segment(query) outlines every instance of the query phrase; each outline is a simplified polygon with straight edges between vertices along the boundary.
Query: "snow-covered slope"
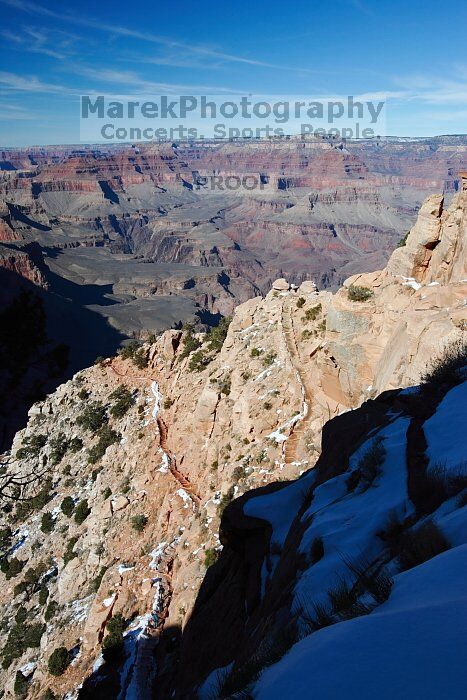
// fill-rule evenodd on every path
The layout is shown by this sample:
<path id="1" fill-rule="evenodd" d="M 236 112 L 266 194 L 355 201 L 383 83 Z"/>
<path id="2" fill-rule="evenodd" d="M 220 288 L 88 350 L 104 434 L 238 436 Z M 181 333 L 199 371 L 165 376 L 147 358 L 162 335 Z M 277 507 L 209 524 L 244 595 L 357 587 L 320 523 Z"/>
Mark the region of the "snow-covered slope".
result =
<path id="1" fill-rule="evenodd" d="M 429 385 L 394 393 L 378 426 L 370 426 L 363 439 L 357 440 L 347 464 L 335 465 L 334 476 L 324 479 L 321 464 L 300 479 L 276 491 L 243 498 L 243 515 L 265 523 L 270 537 L 260 570 L 260 604 L 245 622 L 245 629 L 230 662 L 211 672 L 199 689 L 200 698 L 251 697 L 260 700 L 316 698 L 323 700 L 342 698 L 365 700 L 403 698 L 457 699 L 465 696 L 465 631 L 467 620 L 467 591 L 464 584 L 467 571 L 467 435 L 467 382 L 460 371 L 458 385 Z M 227 521 L 238 517 L 233 504 L 226 512 Z M 364 407 L 357 411 L 365 421 Z"/>
<path id="2" fill-rule="evenodd" d="M 389 599 L 370 615 L 359 617 L 321 630 L 303 639 L 277 664 L 266 670 L 256 685 L 253 696 L 259 700 L 276 700 L 313 697 L 325 700 L 340 698 L 355 700 L 381 698 L 381 700 L 410 699 L 457 700 L 465 697 L 465 632 L 467 621 L 467 596 L 465 588 L 465 576 L 467 568 L 467 544 L 441 554 L 421 565 L 396 577 Z"/>

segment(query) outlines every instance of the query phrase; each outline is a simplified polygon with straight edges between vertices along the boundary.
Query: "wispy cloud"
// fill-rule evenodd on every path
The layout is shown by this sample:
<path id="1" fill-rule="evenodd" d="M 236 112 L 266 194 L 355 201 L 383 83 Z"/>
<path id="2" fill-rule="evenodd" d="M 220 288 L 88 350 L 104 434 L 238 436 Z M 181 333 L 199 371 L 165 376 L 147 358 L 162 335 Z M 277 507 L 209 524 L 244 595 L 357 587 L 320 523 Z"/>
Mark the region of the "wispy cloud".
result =
<path id="1" fill-rule="evenodd" d="M 230 93 L 239 94 L 241 91 L 222 86 L 184 84 L 156 82 L 145 79 L 141 77 L 133 71 L 123 70 L 91 68 L 80 65 L 76 65 L 70 69 L 78 75 L 97 81 L 101 84 L 106 83 L 125 86 L 135 92 L 145 92 L 149 93 L 160 92 L 176 92 L 185 91 L 219 93 Z"/>
<path id="2" fill-rule="evenodd" d="M 44 82 L 36 77 L 30 76 L 22 76 L 9 72 L 0 71 L 0 85 L 7 89 L 20 92 L 57 94 L 66 95 L 77 95 L 84 94 L 80 90 L 61 85 Z"/>
<path id="3" fill-rule="evenodd" d="M 9 72 L 0 71 L 0 86 L 10 91 L 78 96 L 88 94 L 103 93 L 102 84 L 106 83 L 126 88 L 124 92 L 119 91 L 111 96 L 118 98 L 133 98 L 141 94 L 190 92 L 198 92 L 241 94 L 239 90 L 234 91 L 224 86 L 217 86 L 189 85 L 153 82 L 142 78 L 132 71 L 121 71 L 110 69 L 97 69 L 76 65 L 73 69 L 74 73 L 100 83 L 98 88 L 83 87 L 79 88 L 74 88 L 61 84 L 45 82 L 34 76 L 24 76 Z"/>
<path id="4" fill-rule="evenodd" d="M 47 40 L 44 34 L 32 29 L 26 29 L 22 35 L 14 34 L 8 30 L 1 30 L 0 34 L 3 38 L 11 43 L 23 52 L 26 51 L 28 52 L 41 54 L 61 60 L 65 58 L 65 54 L 61 53 L 50 48 L 46 45 Z"/>
<path id="5" fill-rule="evenodd" d="M 455 74 L 451 71 L 452 78 L 448 79 L 431 75 L 417 74 L 410 74 L 406 76 L 395 76 L 393 79 L 394 83 L 401 88 L 402 97 L 407 100 L 423 102 L 427 104 L 445 106 L 450 105 L 461 108 L 467 105 L 467 74 L 465 77 L 460 70 Z"/>
<path id="6" fill-rule="evenodd" d="M 340 0 L 340 2 L 349 6 L 364 14 L 369 15 L 373 14 L 370 8 L 361 0 Z"/>
<path id="7" fill-rule="evenodd" d="M 206 46 L 188 43 L 163 36 L 130 28 L 125 26 L 111 24 L 92 18 L 52 10 L 44 6 L 28 0 L 0 0 L 1 3 L 27 13 L 55 19 L 76 25 L 90 28 L 117 36 L 131 38 L 160 45 L 174 49 L 182 49 L 190 54 L 219 59 L 223 61 L 268 68 L 281 69 L 287 68 L 279 64 L 275 64 L 254 58 L 237 55 Z"/>
<path id="8" fill-rule="evenodd" d="M 6 102 L 0 99 L 0 121 L 10 122 L 12 120 L 24 120 L 29 121 L 37 119 L 37 114 L 16 104 L 11 102 Z"/>

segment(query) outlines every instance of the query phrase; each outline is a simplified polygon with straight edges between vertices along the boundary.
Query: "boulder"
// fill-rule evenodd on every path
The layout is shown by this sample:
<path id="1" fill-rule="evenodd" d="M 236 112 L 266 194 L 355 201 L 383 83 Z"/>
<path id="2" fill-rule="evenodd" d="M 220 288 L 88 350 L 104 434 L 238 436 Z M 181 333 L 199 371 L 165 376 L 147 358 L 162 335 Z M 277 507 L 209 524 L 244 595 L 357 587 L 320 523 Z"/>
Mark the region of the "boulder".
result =
<path id="1" fill-rule="evenodd" d="M 112 508 L 112 512 L 116 512 L 124 509 L 128 506 L 130 502 L 128 498 L 122 495 L 114 497 L 111 502 Z"/>
<path id="2" fill-rule="evenodd" d="M 282 278 L 278 278 L 280 279 L 275 280 L 272 285 L 272 289 L 276 291 L 289 291 L 290 286 L 286 279 Z"/>
<path id="3" fill-rule="evenodd" d="M 404 246 L 396 249 L 390 258 L 387 268 L 388 272 L 395 276 L 404 276 L 412 278 L 420 282 L 423 278 L 430 261 L 433 251 L 439 242 L 441 230 L 441 217 L 443 210 L 444 197 L 440 193 L 427 198 L 421 206 L 416 223 L 410 231 Z"/>
<path id="4" fill-rule="evenodd" d="M 312 294 L 316 294 L 318 290 L 316 284 L 311 280 L 304 280 L 299 287 L 298 292 L 301 294 L 309 295 Z"/>

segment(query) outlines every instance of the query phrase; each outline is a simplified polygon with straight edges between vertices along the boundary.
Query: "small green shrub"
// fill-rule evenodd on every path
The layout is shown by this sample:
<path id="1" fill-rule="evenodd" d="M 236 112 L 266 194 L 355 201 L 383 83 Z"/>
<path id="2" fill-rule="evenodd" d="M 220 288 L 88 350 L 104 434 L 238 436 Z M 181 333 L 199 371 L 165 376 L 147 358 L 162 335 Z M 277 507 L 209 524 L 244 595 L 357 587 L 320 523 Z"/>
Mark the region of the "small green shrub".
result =
<path id="1" fill-rule="evenodd" d="M 183 346 L 184 344 L 183 350 L 180 355 L 180 360 L 181 360 L 189 356 L 193 352 L 197 350 L 201 347 L 201 343 L 194 335 L 194 326 L 190 324 L 184 325 Z"/>
<path id="2" fill-rule="evenodd" d="M 35 623 L 29 626 L 26 622 L 26 615 L 22 615 L 15 619 L 15 623 L 11 627 L 6 642 L 2 650 L 3 664 L 4 669 L 8 667 L 14 659 L 20 658 L 25 651 L 29 648 L 36 648 L 40 646 L 41 638 L 45 630 L 45 626 L 41 623 Z"/>
<path id="3" fill-rule="evenodd" d="M 4 551 L 10 548 L 12 540 L 12 531 L 10 525 L 0 529 L 0 550 Z"/>
<path id="4" fill-rule="evenodd" d="M 98 442 L 88 450 L 88 459 L 89 463 L 94 464 L 102 458 L 106 452 L 107 448 L 121 440 L 121 435 L 107 425 L 106 425 L 101 428 L 97 434 L 98 436 Z"/>
<path id="5" fill-rule="evenodd" d="M 49 444 L 51 449 L 50 455 L 51 463 L 55 465 L 59 464 L 62 460 L 69 448 L 69 441 L 66 437 L 64 433 L 60 432 L 56 437 L 51 439 Z"/>
<path id="6" fill-rule="evenodd" d="M 34 623 L 27 626 L 25 624 L 23 633 L 24 643 L 26 648 L 36 648 L 40 646 L 40 642 L 43 635 L 45 631 L 45 626 L 41 623 Z"/>
<path id="7" fill-rule="evenodd" d="M 44 584 L 40 587 L 39 594 L 39 598 L 38 596 L 39 604 L 42 606 L 46 604 L 49 594 L 48 587 Z"/>
<path id="8" fill-rule="evenodd" d="M 306 323 L 307 322 L 316 320 L 322 309 L 322 308 L 321 304 L 316 305 L 316 306 L 306 310 L 303 317 L 302 318 L 302 322 Z"/>
<path id="9" fill-rule="evenodd" d="M 8 560 L 6 557 L 2 559 L 0 566 L 0 570 L 4 573 L 7 580 L 17 576 L 22 570 L 27 562 L 19 560 L 17 557 L 12 557 Z"/>
<path id="10" fill-rule="evenodd" d="M 467 365 L 467 344 L 463 341 L 459 340 L 448 347 L 440 357 L 434 361 L 430 369 L 421 377 L 422 386 L 422 390 L 426 392 L 434 387 L 447 386 L 454 386 L 464 381 L 462 371 Z"/>
<path id="11" fill-rule="evenodd" d="M 399 240 L 397 246 L 398 248 L 407 246 L 406 245 L 407 239 L 409 235 L 410 231 L 409 231 Z"/>
<path id="12" fill-rule="evenodd" d="M 57 602 L 53 600 L 51 600 L 48 604 L 44 614 L 44 618 L 46 622 L 48 622 L 52 620 L 55 616 L 59 607 Z"/>
<path id="13" fill-rule="evenodd" d="M 125 627 L 125 622 L 121 614 L 117 614 L 108 621 L 106 628 L 107 634 L 103 641 L 102 648 L 104 658 L 106 661 L 115 660 L 121 656 L 123 649 L 123 634 Z"/>
<path id="14" fill-rule="evenodd" d="M 16 697 L 22 699 L 26 698 L 28 691 L 29 684 L 27 679 L 19 669 L 16 673 L 14 684 L 14 692 Z"/>
<path id="15" fill-rule="evenodd" d="M 70 440 L 69 445 L 69 449 L 72 453 L 76 453 L 80 451 L 83 447 L 83 443 L 82 439 L 78 437 L 75 437 Z"/>
<path id="16" fill-rule="evenodd" d="M 133 340 L 120 349 L 118 354 L 124 359 L 130 359 L 136 367 L 137 366 L 140 370 L 147 366 L 147 362 L 146 353 L 144 349 L 140 345 L 137 341 Z"/>
<path id="17" fill-rule="evenodd" d="M 88 516 L 90 514 L 91 510 L 88 505 L 88 503 L 86 499 L 81 500 L 76 507 L 74 516 L 75 522 L 80 526 Z"/>
<path id="18" fill-rule="evenodd" d="M 208 350 L 219 352 L 222 348 L 224 342 L 227 335 L 228 331 L 231 321 L 231 317 L 223 317 L 217 326 L 210 329 L 206 335 L 205 339 L 208 343 Z"/>
<path id="19" fill-rule="evenodd" d="M 57 697 L 50 688 L 48 688 L 43 695 L 41 699 L 42 700 L 58 700 Z"/>
<path id="20" fill-rule="evenodd" d="M 142 532 L 146 526 L 148 520 L 147 516 L 146 516 L 142 514 L 134 515 L 131 519 L 132 528 L 138 532 Z"/>
<path id="21" fill-rule="evenodd" d="M 54 530 L 55 524 L 54 518 L 50 512 L 44 512 L 41 519 L 41 524 L 40 528 L 43 533 L 48 534 Z"/>
<path id="22" fill-rule="evenodd" d="M 20 460 L 24 459 L 33 458 L 37 458 L 42 448 L 46 445 L 47 441 L 47 436 L 42 434 L 37 435 L 27 436 L 23 439 L 21 448 L 16 452 L 16 458 Z"/>
<path id="23" fill-rule="evenodd" d="M 130 477 L 126 476 L 122 482 L 120 486 L 120 489 L 123 494 L 127 494 L 130 490 L 131 486 L 130 487 L 131 482 Z"/>
<path id="24" fill-rule="evenodd" d="M 233 500 L 235 491 L 235 487 L 231 486 L 226 493 L 222 495 L 220 502 L 218 506 L 218 513 L 221 517 L 223 513 L 228 504 Z"/>
<path id="25" fill-rule="evenodd" d="M 15 585 L 14 588 L 14 596 L 15 598 L 20 595 L 24 593 L 29 592 L 29 583 L 26 581 L 21 581 L 21 582 Z"/>
<path id="26" fill-rule="evenodd" d="M 52 478 L 47 478 L 41 488 L 38 492 L 31 500 L 31 505 L 33 510 L 40 510 L 50 501 L 52 496 L 51 492 L 52 488 Z"/>
<path id="27" fill-rule="evenodd" d="M 132 392 L 122 385 L 112 392 L 109 398 L 113 403 L 110 412 L 111 416 L 117 419 L 122 418 L 128 411 L 135 402 Z"/>
<path id="28" fill-rule="evenodd" d="M 170 409 L 174 402 L 174 400 L 169 398 L 166 398 L 164 401 L 163 405 L 165 410 L 166 410 Z"/>
<path id="29" fill-rule="evenodd" d="M 66 496 L 62 501 L 60 507 L 62 511 L 67 517 L 71 517 L 74 511 L 75 506 L 73 498 L 70 496 Z"/>
<path id="30" fill-rule="evenodd" d="M 370 299 L 374 294 L 372 290 L 366 287 L 355 285 L 350 285 L 348 289 L 347 295 L 349 300 L 355 302 L 364 302 Z"/>
<path id="31" fill-rule="evenodd" d="M 107 421 L 107 417 L 105 408 L 100 402 L 94 401 L 89 404 L 78 417 L 76 422 L 86 430 L 92 432 L 98 431 Z"/>
<path id="32" fill-rule="evenodd" d="M 88 399 L 89 395 L 89 392 L 84 388 L 82 388 L 78 393 L 78 398 L 83 401 Z"/>
<path id="33" fill-rule="evenodd" d="M 267 411 L 271 409 L 272 407 L 272 403 L 270 402 L 266 402 L 263 404 L 263 408 Z"/>
<path id="34" fill-rule="evenodd" d="M 231 390 L 231 376 L 229 375 L 218 381 L 219 392 L 224 395 L 229 397 Z"/>
<path id="35" fill-rule="evenodd" d="M 63 674 L 71 663 L 72 659 L 71 653 L 63 646 L 55 649 L 49 658 L 48 663 L 48 669 L 50 674 L 54 676 L 59 676 Z"/>
<path id="36" fill-rule="evenodd" d="M 261 355 L 263 351 L 260 349 L 255 347 L 254 349 L 253 347 L 250 353 L 250 354 L 252 358 L 256 358 L 260 356 Z"/>
<path id="37" fill-rule="evenodd" d="M 64 553 L 63 557 L 64 561 L 64 567 L 70 561 L 78 555 L 73 551 L 74 547 L 80 537 L 76 536 L 71 538 L 67 542 Z"/>
<path id="38" fill-rule="evenodd" d="M 139 344 L 136 340 L 132 340 L 125 345 L 119 349 L 118 354 L 122 359 L 132 359 L 134 355 L 139 349 Z"/>
<path id="39" fill-rule="evenodd" d="M 296 307 L 300 309 L 301 308 L 305 305 L 306 301 L 307 300 L 303 297 L 301 297 L 297 300 Z"/>
<path id="40" fill-rule="evenodd" d="M 207 367 L 211 360 L 202 350 L 197 350 L 199 351 L 194 352 L 189 361 L 188 368 L 190 372 L 200 372 Z"/>
<path id="41" fill-rule="evenodd" d="M 93 593 L 97 593 L 99 589 L 103 579 L 108 567 L 106 566 L 102 566 L 97 576 L 91 581 L 90 586 L 90 591 Z"/>
<path id="42" fill-rule="evenodd" d="M 450 546 L 444 535 L 438 527 L 433 521 L 428 521 L 415 529 L 409 530 L 402 534 L 400 545 L 399 560 L 402 571 L 410 569 L 427 561 L 450 548 Z"/>
<path id="43" fill-rule="evenodd" d="M 142 349 L 140 349 L 133 355 L 132 362 L 138 369 L 142 369 L 147 368 L 148 364 L 148 359 L 146 351 Z"/>
<path id="44" fill-rule="evenodd" d="M 204 562 L 205 567 L 208 568 L 214 564 L 217 560 L 219 555 L 218 556 L 218 552 L 213 548 L 210 548 L 205 551 L 205 555 Z"/>
<path id="45" fill-rule="evenodd" d="M 17 611 L 15 615 L 15 622 L 18 624 L 22 624 L 27 620 L 28 612 L 27 610 L 23 605 L 19 606 Z"/>
<path id="46" fill-rule="evenodd" d="M 379 437 L 374 440 L 372 444 L 359 461 L 358 465 L 350 475 L 346 482 L 348 492 L 353 492 L 358 488 L 360 493 L 366 491 L 374 482 L 381 473 L 381 469 L 383 464 L 386 453 L 382 439 Z"/>
<path id="47" fill-rule="evenodd" d="M 262 361 L 263 365 L 263 366 L 268 367 L 272 365 L 275 361 L 277 357 L 277 355 L 275 352 L 271 352 L 266 355 L 265 356 Z"/>
<path id="48" fill-rule="evenodd" d="M 108 499 L 112 494 L 110 487 L 106 487 L 102 494 L 104 500 Z"/>

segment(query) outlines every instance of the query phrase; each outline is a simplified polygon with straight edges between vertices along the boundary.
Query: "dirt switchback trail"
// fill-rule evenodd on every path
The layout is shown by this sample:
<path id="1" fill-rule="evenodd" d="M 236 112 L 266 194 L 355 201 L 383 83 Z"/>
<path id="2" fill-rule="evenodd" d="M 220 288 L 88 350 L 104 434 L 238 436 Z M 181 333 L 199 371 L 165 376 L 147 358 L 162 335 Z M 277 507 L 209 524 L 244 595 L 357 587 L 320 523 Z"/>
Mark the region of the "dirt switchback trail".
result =
<path id="1" fill-rule="evenodd" d="M 297 422 L 285 446 L 285 463 L 290 464 L 294 462 L 300 461 L 300 453 L 298 447 L 304 440 L 307 429 L 311 420 L 311 406 L 313 399 L 313 392 L 309 377 L 304 369 L 303 360 L 300 355 L 296 339 L 293 323 L 291 309 L 292 299 L 288 296 L 284 301 L 282 308 L 282 326 L 285 338 L 287 348 L 291 362 L 296 371 L 302 387 L 305 406 L 304 409 L 305 414 L 303 418 Z"/>
<path id="2" fill-rule="evenodd" d="M 166 424 L 157 411 L 157 415 L 154 416 L 158 426 L 159 438 L 159 444 L 167 458 L 167 465 L 170 472 L 184 490 L 190 496 L 197 507 L 201 506 L 201 499 L 195 488 L 186 476 L 178 470 L 175 456 L 168 446 L 168 429 Z M 131 374 L 130 372 L 122 372 L 114 366 L 114 361 L 106 361 L 104 367 L 109 368 L 118 376 L 131 382 L 142 382 L 146 384 L 151 381 L 151 391 L 154 384 L 158 387 L 157 381 L 152 377 Z"/>
<path id="3" fill-rule="evenodd" d="M 187 477 L 178 470 L 175 456 L 168 447 L 167 442 L 167 436 L 168 432 L 166 424 L 160 416 L 157 417 L 157 422 L 159 430 L 160 442 L 160 446 L 168 458 L 168 467 L 171 473 L 192 499 L 197 506 L 201 506 L 201 499 L 194 487 Z"/>

